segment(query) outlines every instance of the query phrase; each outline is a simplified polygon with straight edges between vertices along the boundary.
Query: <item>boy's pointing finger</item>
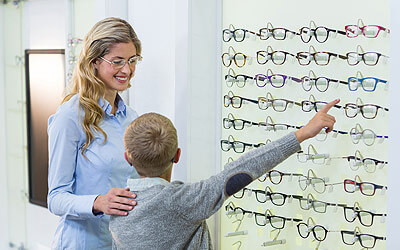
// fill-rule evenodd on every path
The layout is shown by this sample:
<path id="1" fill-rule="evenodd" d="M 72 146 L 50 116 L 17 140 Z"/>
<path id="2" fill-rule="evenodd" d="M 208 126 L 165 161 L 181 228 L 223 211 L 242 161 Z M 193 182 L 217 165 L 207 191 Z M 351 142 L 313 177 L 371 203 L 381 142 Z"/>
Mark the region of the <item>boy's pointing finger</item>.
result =
<path id="1" fill-rule="evenodd" d="M 328 103 L 323 107 L 321 108 L 320 112 L 325 113 L 326 113 L 334 106 L 340 102 L 340 99 L 335 99 L 335 100 Z"/>

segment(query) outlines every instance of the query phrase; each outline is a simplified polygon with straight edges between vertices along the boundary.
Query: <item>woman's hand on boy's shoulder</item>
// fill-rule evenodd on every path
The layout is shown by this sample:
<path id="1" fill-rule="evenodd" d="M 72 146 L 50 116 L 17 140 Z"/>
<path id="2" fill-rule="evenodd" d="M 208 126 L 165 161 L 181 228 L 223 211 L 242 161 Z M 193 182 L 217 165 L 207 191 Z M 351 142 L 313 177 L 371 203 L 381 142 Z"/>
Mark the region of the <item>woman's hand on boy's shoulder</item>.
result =
<path id="1" fill-rule="evenodd" d="M 322 129 L 326 128 L 327 133 L 332 131 L 333 129 L 334 123 L 336 122 L 335 117 L 326 113 L 334 106 L 340 102 L 340 98 L 335 100 L 328 103 L 319 111 L 316 114 L 307 124 L 295 132 L 296 137 L 299 142 L 300 143 L 307 139 L 311 138 L 317 135 Z"/>
<path id="2" fill-rule="evenodd" d="M 132 210 L 135 205 L 136 207 L 136 201 L 132 200 L 132 198 L 136 198 L 135 194 L 129 191 L 129 188 L 112 188 L 107 194 L 103 195 L 98 195 L 95 200 L 93 206 L 93 215 L 101 212 L 108 215 L 117 215 L 126 216 L 130 210 Z"/>

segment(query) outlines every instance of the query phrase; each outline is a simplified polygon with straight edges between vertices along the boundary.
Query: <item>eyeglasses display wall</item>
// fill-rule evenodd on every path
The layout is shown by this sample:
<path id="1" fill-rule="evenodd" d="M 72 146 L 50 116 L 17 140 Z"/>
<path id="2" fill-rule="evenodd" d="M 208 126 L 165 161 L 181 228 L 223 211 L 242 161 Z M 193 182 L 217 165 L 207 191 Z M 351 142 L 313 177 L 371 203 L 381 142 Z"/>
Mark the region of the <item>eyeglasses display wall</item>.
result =
<path id="1" fill-rule="evenodd" d="M 222 44 L 220 62 L 222 66 L 221 78 L 221 170 L 228 161 L 236 160 L 244 153 L 277 139 L 305 125 L 326 102 L 339 98 L 341 102 L 328 112 L 336 118 L 335 130 L 327 134 L 324 130 L 317 136 L 302 143 L 302 150 L 227 200 L 221 210 L 220 247 L 226 249 L 386 249 L 386 231 L 387 209 L 386 203 L 388 156 L 389 76 L 389 41 L 390 37 L 389 16 L 389 1 L 360 0 L 323 2 L 316 0 L 299 1 L 225 0 L 222 4 L 222 29 L 220 33 Z"/>

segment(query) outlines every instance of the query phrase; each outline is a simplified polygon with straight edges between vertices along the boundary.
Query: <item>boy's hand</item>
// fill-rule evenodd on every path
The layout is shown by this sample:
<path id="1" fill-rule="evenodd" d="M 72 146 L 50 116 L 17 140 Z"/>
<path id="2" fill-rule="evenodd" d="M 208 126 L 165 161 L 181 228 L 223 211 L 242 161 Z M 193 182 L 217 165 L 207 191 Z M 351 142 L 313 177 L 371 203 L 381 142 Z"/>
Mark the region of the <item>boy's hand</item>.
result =
<path id="1" fill-rule="evenodd" d="M 128 188 L 113 188 L 106 194 L 97 196 L 94 202 L 92 210 L 94 214 L 101 212 L 105 214 L 112 215 L 119 215 L 126 216 L 128 211 L 132 210 L 136 203 L 137 202 L 128 198 L 136 198 L 136 195 L 130 192 Z"/>
<path id="2" fill-rule="evenodd" d="M 336 121 L 334 117 L 326 113 L 332 108 L 332 107 L 340 102 L 340 99 L 337 99 L 333 101 L 328 103 L 319 111 L 316 114 L 306 125 L 295 132 L 295 134 L 299 142 L 300 143 L 307 139 L 311 138 L 315 136 L 324 128 L 326 128 L 327 133 L 333 130 L 333 126 Z"/>

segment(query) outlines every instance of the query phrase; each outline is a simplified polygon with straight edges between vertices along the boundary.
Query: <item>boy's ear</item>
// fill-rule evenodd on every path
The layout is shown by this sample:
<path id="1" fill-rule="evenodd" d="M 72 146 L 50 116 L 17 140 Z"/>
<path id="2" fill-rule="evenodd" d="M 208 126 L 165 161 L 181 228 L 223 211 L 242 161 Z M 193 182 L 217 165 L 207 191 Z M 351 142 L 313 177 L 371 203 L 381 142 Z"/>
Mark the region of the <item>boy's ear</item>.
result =
<path id="1" fill-rule="evenodd" d="M 179 148 L 178 148 L 173 160 L 173 163 L 178 163 L 180 158 L 181 153 L 181 149 Z"/>
<path id="2" fill-rule="evenodd" d="M 128 153 L 124 152 L 124 156 L 126 161 L 128 162 L 131 167 L 132 165 L 128 159 L 127 154 Z"/>

